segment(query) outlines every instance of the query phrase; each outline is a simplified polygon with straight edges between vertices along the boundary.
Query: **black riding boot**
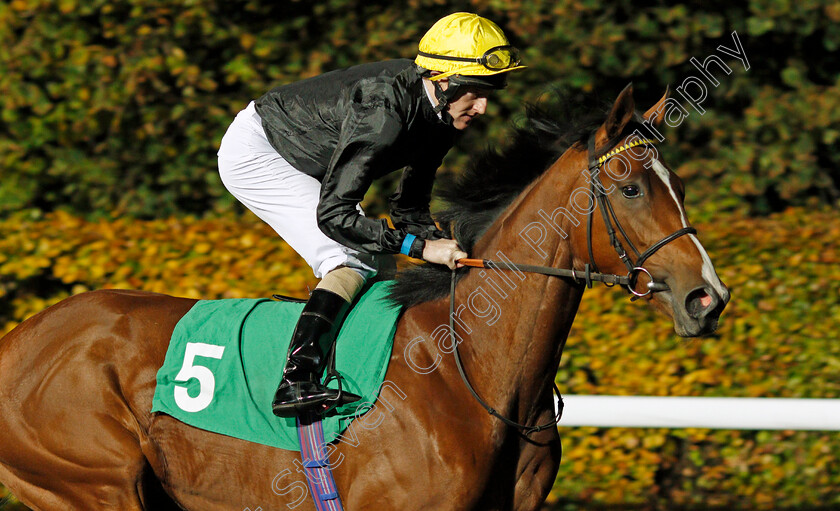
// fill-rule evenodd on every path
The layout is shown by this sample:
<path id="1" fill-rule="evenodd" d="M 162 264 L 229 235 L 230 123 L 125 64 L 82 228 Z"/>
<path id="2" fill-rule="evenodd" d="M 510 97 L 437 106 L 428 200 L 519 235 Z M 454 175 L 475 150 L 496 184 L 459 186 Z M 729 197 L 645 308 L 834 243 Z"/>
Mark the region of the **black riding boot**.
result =
<path id="1" fill-rule="evenodd" d="M 335 340 L 338 328 L 349 307 L 349 303 L 340 296 L 330 291 L 316 288 L 312 293 L 302 312 L 297 324 L 290 344 L 287 363 L 272 405 L 274 414 L 280 417 L 295 417 L 305 412 L 323 410 L 325 404 L 339 406 L 362 399 L 358 395 L 343 391 L 341 397 L 341 402 L 336 403 L 338 391 L 327 387 L 320 382 L 327 362 L 327 356 Z"/>

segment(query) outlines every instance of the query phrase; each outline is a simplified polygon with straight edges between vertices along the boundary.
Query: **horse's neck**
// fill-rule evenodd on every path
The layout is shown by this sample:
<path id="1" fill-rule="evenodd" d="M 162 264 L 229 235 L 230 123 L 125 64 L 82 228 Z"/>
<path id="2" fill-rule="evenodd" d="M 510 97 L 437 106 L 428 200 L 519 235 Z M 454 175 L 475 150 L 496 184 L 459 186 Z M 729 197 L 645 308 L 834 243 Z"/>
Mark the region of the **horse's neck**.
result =
<path id="1" fill-rule="evenodd" d="M 582 289 L 565 279 L 529 273 L 520 273 L 501 270 L 471 270 L 458 286 L 455 299 L 462 307 L 457 327 L 458 331 L 472 330 L 459 346 L 470 379 L 491 404 L 502 409 L 518 404 L 511 412 L 522 421 L 535 413 L 536 398 L 554 379 L 564 344 L 581 299 Z M 573 261 L 572 246 L 540 217 L 540 209 L 550 215 L 558 206 L 566 206 L 576 180 L 572 169 L 583 164 L 573 157 L 564 157 L 519 196 L 499 217 L 477 243 L 471 257 L 496 260 L 506 259 L 514 263 L 543 265 L 570 269 Z M 533 222 L 541 221 L 548 235 L 541 247 L 548 255 L 544 257 L 524 242 L 520 234 Z M 570 233 L 570 225 L 562 226 Z"/>

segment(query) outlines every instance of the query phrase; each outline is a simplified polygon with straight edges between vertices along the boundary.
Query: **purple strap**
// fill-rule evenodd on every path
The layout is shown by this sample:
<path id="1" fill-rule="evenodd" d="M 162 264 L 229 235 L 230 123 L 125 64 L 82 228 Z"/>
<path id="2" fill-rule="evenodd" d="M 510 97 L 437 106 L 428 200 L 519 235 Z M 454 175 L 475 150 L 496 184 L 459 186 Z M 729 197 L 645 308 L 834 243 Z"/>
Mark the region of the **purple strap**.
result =
<path id="1" fill-rule="evenodd" d="M 326 448 L 322 423 L 319 415 L 315 413 L 310 413 L 297 418 L 298 435 L 301 447 L 301 457 L 307 482 L 317 511 L 343 511 L 342 503 L 330 468 L 329 459 L 325 458 Z"/>

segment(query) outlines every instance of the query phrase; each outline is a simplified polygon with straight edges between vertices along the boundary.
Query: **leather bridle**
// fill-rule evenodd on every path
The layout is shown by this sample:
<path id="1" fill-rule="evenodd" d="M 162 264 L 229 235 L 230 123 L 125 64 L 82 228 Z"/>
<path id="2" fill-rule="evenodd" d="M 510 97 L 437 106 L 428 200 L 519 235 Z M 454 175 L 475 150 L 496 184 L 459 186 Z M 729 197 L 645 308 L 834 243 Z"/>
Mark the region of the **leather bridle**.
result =
<path id="1" fill-rule="evenodd" d="M 471 267 L 508 270 L 552 276 L 572 278 L 575 282 L 583 282 L 590 289 L 594 280 L 611 287 L 617 284 L 624 286 L 633 296 L 632 300 L 647 296 L 654 292 L 665 291 L 669 289 L 666 283 L 654 280 L 651 274 L 643 265 L 649 258 L 664 246 L 684 235 L 698 233 L 694 227 L 684 227 L 661 239 L 640 253 L 630 239 L 619 221 L 599 176 L 600 168 L 612 157 L 633 147 L 653 144 L 651 140 L 641 138 L 614 148 L 601 151 L 601 155 L 595 154 L 595 133 L 593 132 L 587 141 L 588 168 L 590 188 L 599 209 L 612 245 L 628 270 L 627 276 L 600 273 L 595 262 L 592 243 L 592 225 L 596 204 L 590 204 L 587 220 L 587 247 L 590 262 L 585 264 L 584 271 L 479 259 L 462 259 L 457 261 Z M 481 398 L 470 383 L 463 367 L 454 330 L 456 269 L 451 274 L 449 329 L 457 369 L 468 390 L 486 411 L 506 424 L 517 429 L 526 436 L 556 426 L 562 416 L 563 404 L 562 397 L 556 385 L 552 386 L 558 398 L 558 412 L 553 421 L 537 426 L 529 426 L 515 422 L 501 415 Z M 647 291 L 643 293 L 636 292 L 635 287 L 639 273 L 645 273 L 648 277 Z M 617 234 L 616 228 L 635 255 L 637 260 L 632 261 Z"/>
<path id="2" fill-rule="evenodd" d="M 619 257 L 628 269 L 626 288 L 637 298 L 644 297 L 655 291 L 664 291 L 669 289 L 666 283 L 655 281 L 649 271 L 643 267 L 644 262 L 660 249 L 669 243 L 684 235 L 698 233 L 694 227 L 684 227 L 665 237 L 648 247 L 644 252 L 640 253 L 627 235 L 619 221 L 599 176 L 599 168 L 605 164 L 611 157 L 633 147 L 654 144 L 649 139 L 639 139 L 634 142 L 625 144 L 597 158 L 594 154 L 595 134 L 589 136 L 588 147 L 590 190 L 595 197 L 611 243 Z M 594 205 L 590 209 L 587 220 L 587 246 L 591 268 L 597 273 L 597 266 L 594 259 L 592 244 L 592 226 L 594 209 Z M 646 292 L 640 293 L 635 290 L 636 280 L 640 272 L 644 272 L 649 278 Z M 621 241 L 616 234 L 616 227 L 637 258 L 635 262 L 631 261 Z M 587 281 L 588 287 L 591 287 L 591 282 Z"/>

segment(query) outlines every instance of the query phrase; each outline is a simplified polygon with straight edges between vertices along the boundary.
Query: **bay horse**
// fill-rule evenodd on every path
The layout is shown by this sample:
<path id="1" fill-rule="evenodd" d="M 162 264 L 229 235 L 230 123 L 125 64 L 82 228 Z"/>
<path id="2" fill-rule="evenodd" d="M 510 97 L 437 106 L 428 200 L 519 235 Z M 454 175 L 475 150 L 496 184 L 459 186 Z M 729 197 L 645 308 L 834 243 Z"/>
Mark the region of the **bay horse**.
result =
<path id="1" fill-rule="evenodd" d="M 597 122 L 569 130 L 562 119 L 535 116 L 506 153 L 491 154 L 466 171 L 447 193 L 456 202 L 442 217 L 472 257 L 577 270 L 575 279 L 491 268 L 460 270 L 454 297 L 454 315 L 449 315 L 449 270 L 424 264 L 397 279 L 392 299 L 406 306 L 398 325 L 385 385 L 374 409 L 354 421 L 328 454 L 347 510 L 537 510 L 554 484 L 562 452 L 557 427 L 524 433 L 487 413 L 466 389 L 451 355 L 455 341 L 472 387 L 500 416 L 530 426 L 552 422 L 555 412 L 551 391 L 563 348 L 589 277 L 599 274 L 626 275 L 629 255 L 619 256 L 627 246 L 647 260 L 620 283 L 671 317 L 678 335 L 699 336 L 713 332 L 730 295 L 686 219 L 681 180 L 667 168 L 650 142 L 628 149 L 637 129 L 659 127 L 668 94 L 643 115 L 636 111 L 630 85 Z M 299 454 L 192 428 L 164 414 L 150 413 L 157 369 L 162 365 L 173 327 L 196 300 L 138 291 L 102 290 L 73 296 L 21 323 L 0 343 L 0 479 L 20 500 L 36 510 L 147 509 L 229 510 L 312 509 L 298 460 Z M 598 160 L 618 160 L 617 149 L 635 156 L 611 167 L 590 164 Z M 605 221 L 593 221 L 597 204 Z"/>

